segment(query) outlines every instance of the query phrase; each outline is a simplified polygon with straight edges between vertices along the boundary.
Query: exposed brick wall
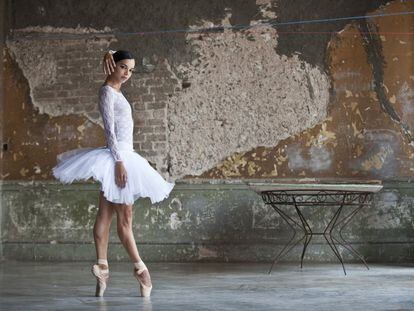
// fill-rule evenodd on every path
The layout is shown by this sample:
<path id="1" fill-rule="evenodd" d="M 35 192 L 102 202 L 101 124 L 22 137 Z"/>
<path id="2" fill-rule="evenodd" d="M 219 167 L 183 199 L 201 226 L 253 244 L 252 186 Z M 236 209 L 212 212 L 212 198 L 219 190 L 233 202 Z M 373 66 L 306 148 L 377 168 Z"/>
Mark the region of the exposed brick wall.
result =
<path id="1" fill-rule="evenodd" d="M 46 66 L 47 70 L 38 72 L 41 77 L 32 90 L 32 99 L 36 107 L 42 112 L 54 115 L 71 114 L 85 114 L 94 122 L 101 124 L 100 116 L 97 107 L 97 98 L 98 90 L 105 78 L 102 72 L 102 67 L 101 62 L 103 53 L 108 49 L 109 42 L 100 42 L 96 43 L 89 41 L 47 41 L 48 48 L 47 57 L 51 60 Z M 23 60 L 30 56 L 20 55 Z M 35 42 L 36 46 L 42 42 Z"/>
<path id="2" fill-rule="evenodd" d="M 133 105 L 134 111 L 133 113 L 135 122 L 134 137 L 134 146 L 137 151 L 155 165 L 158 170 L 165 176 L 167 176 L 168 166 L 168 128 L 167 121 L 168 107 L 167 103 L 169 98 L 176 92 L 180 90 L 178 80 L 172 73 L 166 60 L 158 60 L 154 71 L 150 73 L 139 73 L 132 78 L 131 85 L 126 89 L 128 98 Z"/>
<path id="3" fill-rule="evenodd" d="M 32 102 L 39 112 L 54 116 L 77 114 L 85 116 L 94 122 L 103 125 L 98 108 L 98 90 L 106 78 L 102 71 L 102 57 L 106 50 L 118 48 L 110 45 L 112 38 L 93 40 L 20 40 L 9 42 L 9 48 L 13 52 L 31 87 Z M 166 177 L 168 176 L 168 162 L 167 149 L 168 145 L 167 110 L 167 101 L 179 88 L 179 81 L 172 72 L 167 61 L 163 59 L 156 60 L 154 69 L 150 72 L 145 72 L 142 68 L 140 59 L 136 60 L 138 71 L 123 88 L 123 92 L 133 107 L 134 129 L 134 149 L 149 161 Z M 47 50 L 41 48 L 45 45 L 49 46 Z"/>

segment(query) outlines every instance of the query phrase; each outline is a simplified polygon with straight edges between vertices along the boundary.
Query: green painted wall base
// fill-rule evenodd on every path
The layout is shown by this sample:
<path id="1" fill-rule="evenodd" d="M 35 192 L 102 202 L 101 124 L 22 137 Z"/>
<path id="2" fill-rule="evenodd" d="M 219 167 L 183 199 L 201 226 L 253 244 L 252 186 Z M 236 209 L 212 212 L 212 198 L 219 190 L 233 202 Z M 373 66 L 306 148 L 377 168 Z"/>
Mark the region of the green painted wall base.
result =
<path id="1" fill-rule="evenodd" d="M 271 245 L 267 244 L 257 245 L 205 245 L 156 244 L 152 245 L 138 244 L 141 255 L 149 262 L 272 262 L 278 252 L 282 249 L 283 245 Z M 26 243 L 5 243 L 4 250 L 7 259 L 20 260 L 51 261 L 95 261 L 95 250 L 93 244 L 80 243 L 56 244 Z M 364 257 L 368 264 L 378 262 L 399 263 L 412 262 L 414 255 L 414 248 L 413 243 L 376 243 L 374 244 L 363 244 L 353 245 Z M 327 245 L 317 243 L 309 246 L 304 262 L 339 262 Z M 109 261 L 129 261 L 128 255 L 120 243 L 110 243 L 109 248 Z M 279 262 L 300 262 L 302 247 L 298 246 Z M 342 255 L 346 263 L 362 263 L 359 259 L 344 250 Z"/>
<path id="2" fill-rule="evenodd" d="M 148 261 L 171 261 L 178 262 L 201 261 L 236 262 L 270 262 L 292 234 L 290 229 L 271 208 L 263 204 L 262 199 L 243 183 L 215 183 L 206 181 L 198 183 L 179 183 L 167 200 L 151 206 L 148 199 L 139 199 L 134 206 L 134 233 L 141 255 Z M 61 185 L 56 183 L 10 183 L 2 183 L 1 198 L 1 234 L 3 245 L 2 256 L 6 259 L 29 260 L 82 260 L 91 261 L 95 259 L 92 230 L 97 209 L 98 186 L 94 184 Z M 372 206 L 365 209 L 353 219 L 345 235 L 356 249 L 367 258 L 368 262 L 409 262 L 414 260 L 414 183 L 406 181 L 386 182 L 384 189 L 376 195 Z M 337 262 L 336 258 L 325 242 L 316 237 L 308 249 L 305 261 Z M 109 259 L 115 261 L 127 261 L 128 257 L 117 236 L 115 219 L 110 232 Z M 313 209 L 307 212 L 313 226 L 319 228 L 328 211 Z M 283 261 L 299 261 L 302 248 L 299 244 Z M 342 251 L 346 262 L 359 262 L 348 251 Z"/>

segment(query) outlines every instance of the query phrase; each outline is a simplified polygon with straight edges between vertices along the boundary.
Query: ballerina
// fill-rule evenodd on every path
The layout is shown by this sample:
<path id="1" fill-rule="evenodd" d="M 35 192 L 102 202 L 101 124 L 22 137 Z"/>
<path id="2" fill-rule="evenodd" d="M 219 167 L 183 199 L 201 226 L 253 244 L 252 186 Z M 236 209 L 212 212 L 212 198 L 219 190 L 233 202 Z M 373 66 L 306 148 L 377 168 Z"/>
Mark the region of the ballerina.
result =
<path id="1" fill-rule="evenodd" d="M 121 50 L 113 53 L 106 53 L 104 60 L 104 70 L 107 75 L 106 80 L 99 90 L 99 108 L 103 121 L 107 146 L 99 148 L 83 148 L 68 151 L 58 156 L 58 164 L 53 169 L 53 176 L 64 183 L 71 183 L 76 180 L 86 180 L 90 178 L 100 182 L 99 208 L 93 230 L 97 259 L 97 263 L 92 266 L 92 273 L 97 278 L 97 283 L 95 295 L 101 297 L 106 289 L 109 277 L 109 269 L 107 257 L 109 230 L 113 215 L 117 213 L 117 229 L 118 235 L 134 266 L 133 273 L 140 285 L 141 296 L 149 298 L 152 288 L 152 283 L 148 269 L 139 254 L 135 241 L 132 229 L 132 210 L 134 201 L 141 197 L 149 197 L 152 203 L 160 202 L 168 197 L 175 184 L 165 181 L 147 161 L 133 150 L 133 122 L 131 106 L 121 91 L 122 84 L 128 81 L 132 74 L 135 66 L 135 60 L 130 52 Z"/>

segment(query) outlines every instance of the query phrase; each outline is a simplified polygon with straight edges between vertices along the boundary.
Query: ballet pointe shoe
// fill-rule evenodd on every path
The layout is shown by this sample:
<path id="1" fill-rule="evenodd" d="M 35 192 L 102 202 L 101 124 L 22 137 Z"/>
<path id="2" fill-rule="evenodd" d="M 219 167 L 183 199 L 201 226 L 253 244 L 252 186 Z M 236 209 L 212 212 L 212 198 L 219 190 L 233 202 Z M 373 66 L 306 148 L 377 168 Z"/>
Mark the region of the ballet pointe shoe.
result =
<path id="1" fill-rule="evenodd" d="M 150 297 L 152 289 L 152 285 L 150 286 L 145 285 L 140 279 L 139 277 L 144 271 L 148 271 L 148 269 L 143 261 L 141 260 L 140 262 L 134 263 L 134 269 L 133 274 L 134 276 L 138 281 L 140 285 L 140 289 L 141 297 Z"/>
<path id="2" fill-rule="evenodd" d="M 98 297 L 103 297 L 104 291 L 106 290 L 107 284 L 109 277 L 109 269 L 103 269 L 97 264 L 96 264 L 92 266 L 92 274 L 96 277 L 97 281 L 96 288 L 95 296 Z"/>

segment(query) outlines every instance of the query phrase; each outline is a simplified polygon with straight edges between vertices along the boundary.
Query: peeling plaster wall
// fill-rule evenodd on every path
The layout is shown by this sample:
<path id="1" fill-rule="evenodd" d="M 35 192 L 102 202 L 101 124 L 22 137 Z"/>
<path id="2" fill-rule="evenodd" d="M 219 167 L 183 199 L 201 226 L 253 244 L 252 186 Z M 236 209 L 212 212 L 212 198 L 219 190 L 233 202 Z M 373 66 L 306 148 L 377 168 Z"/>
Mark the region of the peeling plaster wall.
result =
<path id="1" fill-rule="evenodd" d="M 326 55 L 329 62 L 329 78 L 332 84 L 332 93 L 326 117 L 322 122 L 280 142 L 273 147 L 256 147 L 249 151 L 236 153 L 222 161 L 215 167 L 201 174 L 202 178 L 263 178 L 276 177 L 299 178 L 324 178 L 397 179 L 412 178 L 414 173 L 414 144 L 413 139 L 414 119 L 411 112 L 412 102 L 409 102 L 414 85 L 414 64 L 412 56 L 414 41 L 410 36 L 396 33 L 414 30 L 414 21 L 412 16 L 354 22 L 344 28 L 329 44 Z M 409 11 L 413 9 L 412 2 L 396 1 L 371 14 L 376 14 Z M 382 30 L 385 35 L 378 35 Z"/>
<path id="2" fill-rule="evenodd" d="M 167 178 L 173 179 L 203 177 L 211 178 L 324 177 L 349 177 L 386 178 L 404 176 L 413 159 L 408 147 L 397 139 L 387 146 L 374 146 L 372 141 L 356 144 L 348 139 L 343 144 L 347 131 L 373 133 L 395 131 L 392 127 L 361 128 L 362 124 L 343 122 L 344 114 L 356 120 L 364 114 L 363 127 L 375 109 L 360 112 L 363 96 L 354 92 L 364 86 L 372 101 L 377 97 L 383 110 L 388 111 L 393 122 L 398 123 L 405 133 L 410 133 L 412 126 L 411 92 L 410 65 L 402 74 L 390 70 L 390 64 L 413 61 L 395 56 L 395 45 L 387 45 L 386 39 L 368 41 L 366 36 L 347 40 L 351 30 L 346 21 L 321 26 L 319 30 L 334 31 L 344 30 L 336 37 L 319 34 L 304 37 L 303 33 L 289 33 L 315 30 L 313 25 L 291 26 L 281 29 L 260 27 L 249 30 L 196 34 L 182 34 L 136 37 L 124 33 L 147 27 L 162 28 L 198 27 L 216 25 L 253 24 L 274 19 L 281 22 L 303 18 L 290 4 L 283 1 L 246 1 L 241 5 L 233 1 L 212 3 L 196 2 L 186 14 L 174 14 L 180 7 L 171 7 L 168 2 L 131 4 L 129 12 L 145 4 L 147 14 L 134 23 L 135 16 L 120 25 L 112 11 L 108 16 L 111 26 L 95 19 L 93 12 L 105 4 L 82 3 L 84 13 L 72 18 L 65 18 L 59 6 L 50 6 L 41 0 L 23 6 L 19 1 L 14 2 L 14 28 L 8 44 L 8 50 L 27 81 L 31 105 L 41 113 L 50 116 L 85 117 L 94 123 L 101 124 L 96 102 L 98 88 L 104 79 L 100 64 L 102 52 L 110 48 L 126 47 L 136 51 L 140 72 L 124 89 L 134 108 L 135 129 L 134 148 L 149 160 Z M 305 5 L 314 7 L 320 15 L 364 14 L 381 6 L 385 1 L 373 1 L 352 4 L 339 2 L 335 8 L 311 1 Z M 410 17 L 378 19 L 387 25 L 368 24 L 364 27 L 381 27 L 397 29 L 410 27 Z M 388 77 L 402 77 L 400 86 L 389 96 L 385 93 Z M 395 1 L 383 8 L 381 12 L 410 8 L 410 2 Z M 411 38 L 399 38 L 398 46 L 408 48 L 413 44 Z M 349 59 L 346 64 L 335 64 L 335 58 L 344 52 Z M 73 1 L 67 1 L 68 9 L 79 10 Z M 155 19 L 162 6 L 165 19 Z M 354 24 L 360 33 L 364 32 L 361 23 Z M 388 163 L 381 172 L 378 161 Z M 51 179 L 49 174 L 34 177 L 41 179 Z M 123 10 L 125 5 L 121 2 L 117 10 Z M 352 61 L 363 69 L 353 68 Z M 20 178 L 33 178 L 31 173 Z M 354 54 L 354 45 L 359 54 Z"/>
<path id="3" fill-rule="evenodd" d="M 374 207 L 358 216 L 350 229 L 351 240 L 370 260 L 399 262 L 413 259 L 413 200 L 412 185 L 414 158 L 412 141 L 413 121 L 413 38 L 402 35 L 378 35 L 377 31 L 414 32 L 412 17 L 394 17 L 364 21 L 291 26 L 282 28 L 261 27 L 248 30 L 208 32 L 190 35 L 183 33 L 144 36 L 126 34 L 135 31 L 225 25 L 253 24 L 263 21 L 286 21 L 344 16 L 414 11 L 411 1 L 337 1 L 335 7 L 327 0 L 290 1 L 278 0 L 234 0 L 192 1 L 190 5 L 163 0 L 119 1 L 114 8 L 109 1 L 65 1 L 64 5 L 42 0 L 11 0 L 12 28 L 3 57 L 6 98 L 1 117 L 5 116 L 2 141 L 8 148 L 1 151 L 2 176 L 0 229 L 6 257 L 20 259 L 90 259 L 94 257 L 90 231 L 97 206 L 97 184 L 62 186 L 49 182 L 56 155 L 69 149 L 86 146 L 101 146 L 105 143 L 96 104 L 97 89 L 104 79 L 100 64 L 103 50 L 124 48 L 132 50 L 137 57 L 138 73 L 123 90 L 132 104 L 135 124 L 134 147 L 168 179 L 186 179 L 165 202 L 152 206 L 145 200 L 139 200 L 135 207 L 135 231 L 142 250 L 149 260 L 269 261 L 288 237 L 290 230 L 252 191 L 237 183 L 242 179 L 278 180 L 288 178 L 312 181 L 329 179 L 338 181 L 343 178 L 403 180 L 389 186 L 375 198 Z M 326 245 L 318 244 L 310 251 L 308 260 L 335 260 Z M 128 259 L 113 231 L 110 249 L 114 260 Z M 298 248 L 286 260 L 297 260 Z M 209 178 L 205 183 L 196 184 L 199 178 Z M 327 32 L 323 34 L 308 34 L 315 31 Z M 313 216 L 320 218 L 322 214 L 316 211 Z"/>
<path id="4" fill-rule="evenodd" d="M 289 56 L 297 55 L 301 60 L 327 71 L 329 67 L 329 62 L 327 62 L 326 48 L 332 39 L 332 34 L 341 31 L 351 21 L 347 20 L 339 20 L 334 22 L 316 23 L 298 23 L 281 27 L 281 33 L 277 48 L 278 53 Z M 277 13 L 276 21 L 280 23 L 288 23 L 294 21 L 321 19 L 340 17 L 359 16 L 364 16 L 367 12 L 371 12 L 390 2 L 389 0 L 372 0 L 368 1 L 354 0 L 338 0 L 334 3 L 330 0 L 299 0 L 295 1 L 285 0 L 272 1 L 271 9 Z M 400 2 L 410 2 L 404 0 Z"/>
<path id="5" fill-rule="evenodd" d="M 79 146 L 104 146 L 105 142 L 99 132 L 91 123 L 102 125 L 97 103 L 97 93 L 105 78 L 102 72 L 101 60 L 103 52 L 109 49 L 108 45 L 114 41 L 113 37 L 105 35 L 104 38 L 83 40 L 78 38 L 67 40 L 60 39 L 65 35 L 93 34 L 100 33 L 96 30 L 76 28 L 76 29 L 44 27 L 19 30 L 13 40 L 9 41 L 7 52 L 13 57 L 5 57 L 5 63 L 10 65 L 7 76 L 9 84 L 20 83 L 22 92 L 9 92 L 8 111 L 11 115 L 21 114 L 22 109 L 29 112 L 25 122 L 27 138 L 17 137 L 12 129 L 18 128 L 18 123 L 8 122 L 9 131 L 4 139 L 10 148 L 5 153 L 5 160 L 14 159 L 6 164 L 8 168 L 3 174 L 3 179 L 51 179 L 50 168 L 54 166 L 56 154 Z M 135 120 L 134 143 L 136 150 L 150 161 L 165 177 L 167 170 L 166 111 L 168 95 L 174 92 L 179 83 L 166 60 L 152 56 L 150 65 L 156 68 L 150 71 L 131 79 L 123 91 L 133 106 L 133 116 Z M 48 160 L 50 164 L 46 167 L 46 174 L 33 174 L 27 166 L 38 167 L 37 161 L 31 162 L 26 160 L 34 158 L 21 149 L 28 144 L 55 152 Z M 49 142 L 47 147 L 40 141 L 33 139 L 31 131 L 33 127 L 38 128 L 37 118 L 31 119 L 29 110 L 40 118 L 47 119 L 44 138 Z M 77 146 L 64 145 L 64 141 L 69 137 L 79 140 Z M 20 163 L 16 154 L 26 158 L 25 167 L 14 167 Z M 50 146 L 51 135 L 54 141 L 60 141 L 54 146 Z M 19 97 L 24 98 L 23 102 L 13 105 Z M 14 174 L 15 169 L 24 172 L 19 175 Z M 52 39 L 41 36 L 58 35 Z M 30 36 L 35 36 L 38 40 L 32 40 Z M 70 123 L 82 123 L 76 126 Z M 49 49 L 43 49 L 46 44 Z"/>
<path id="6" fill-rule="evenodd" d="M 116 39 L 112 35 L 105 38 L 97 38 L 83 41 L 77 40 L 51 40 L 45 39 L 31 40 L 26 36 L 40 34 L 44 35 L 57 34 L 81 34 L 100 33 L 96 30 L 79 27 L 75 29 L 47 27 L 29 27 L 31 28 L 19 29 L 14 32 L 15 39 L 7 43 L 8 47 L 28 82 L 30 90 L 31 101 L 41 114 L 47 114 L 51 116 L 59 116 L 71 114 L 82 114 L 97 123 L 101 123 L 97 106 L 97 90 L 104 80 L 104 76 L 100 64 L 103 52 L 108 50 L 108 46 Z"/>
<path id="7" fill-rule="evenodd" d="M 300 61 L 295 57 L 288 58 L 277 54 L 275 50 L 277 43 L 277 32 L 271 28 L 263 27 L 245 32 L 226 31 L 222 34 L 202 35 L 188 35 L 188 44 L 192 45 L 198 57 L 189 64 L 185 64 L 177 68 L 179 75 L 191 85 L 170 98 L 169 107 L 170 112 L 168 122 L 170 131 L 169 135 L 171 164 L 171 172 L 174 176 L 197 175 L 213 166 L 221 159 L 235 152 L 245 151 L 258 146 L 274 146 L 280 140 L 295 134 L 314 125 L 325 118 L 329 97 L 329 81 L 326 75 L 318 69 Z"/>
<path id="8" fill-rule="evenodd" d="M 88 146 L 100 146 L 104 144 L 102 129 L 85 117 L 79 117 L 74 115 L 53 117 L 46 114 L 41 114 L 31 103 L 27 81 L 22 72 L 17 67 L 7 50 L 4 63 L 5 85 L 6 91 L 4 105 L 4 115 L 8 117 L 4 119 L 3 143 L 4 147 L 1 153 L 2 163 L 4 163 L 4 168 L 1 176 L 3 180 L 23 180 L 50 179 L 51 169 L 56 163 L 56 155 L 66 150 Z"/>

